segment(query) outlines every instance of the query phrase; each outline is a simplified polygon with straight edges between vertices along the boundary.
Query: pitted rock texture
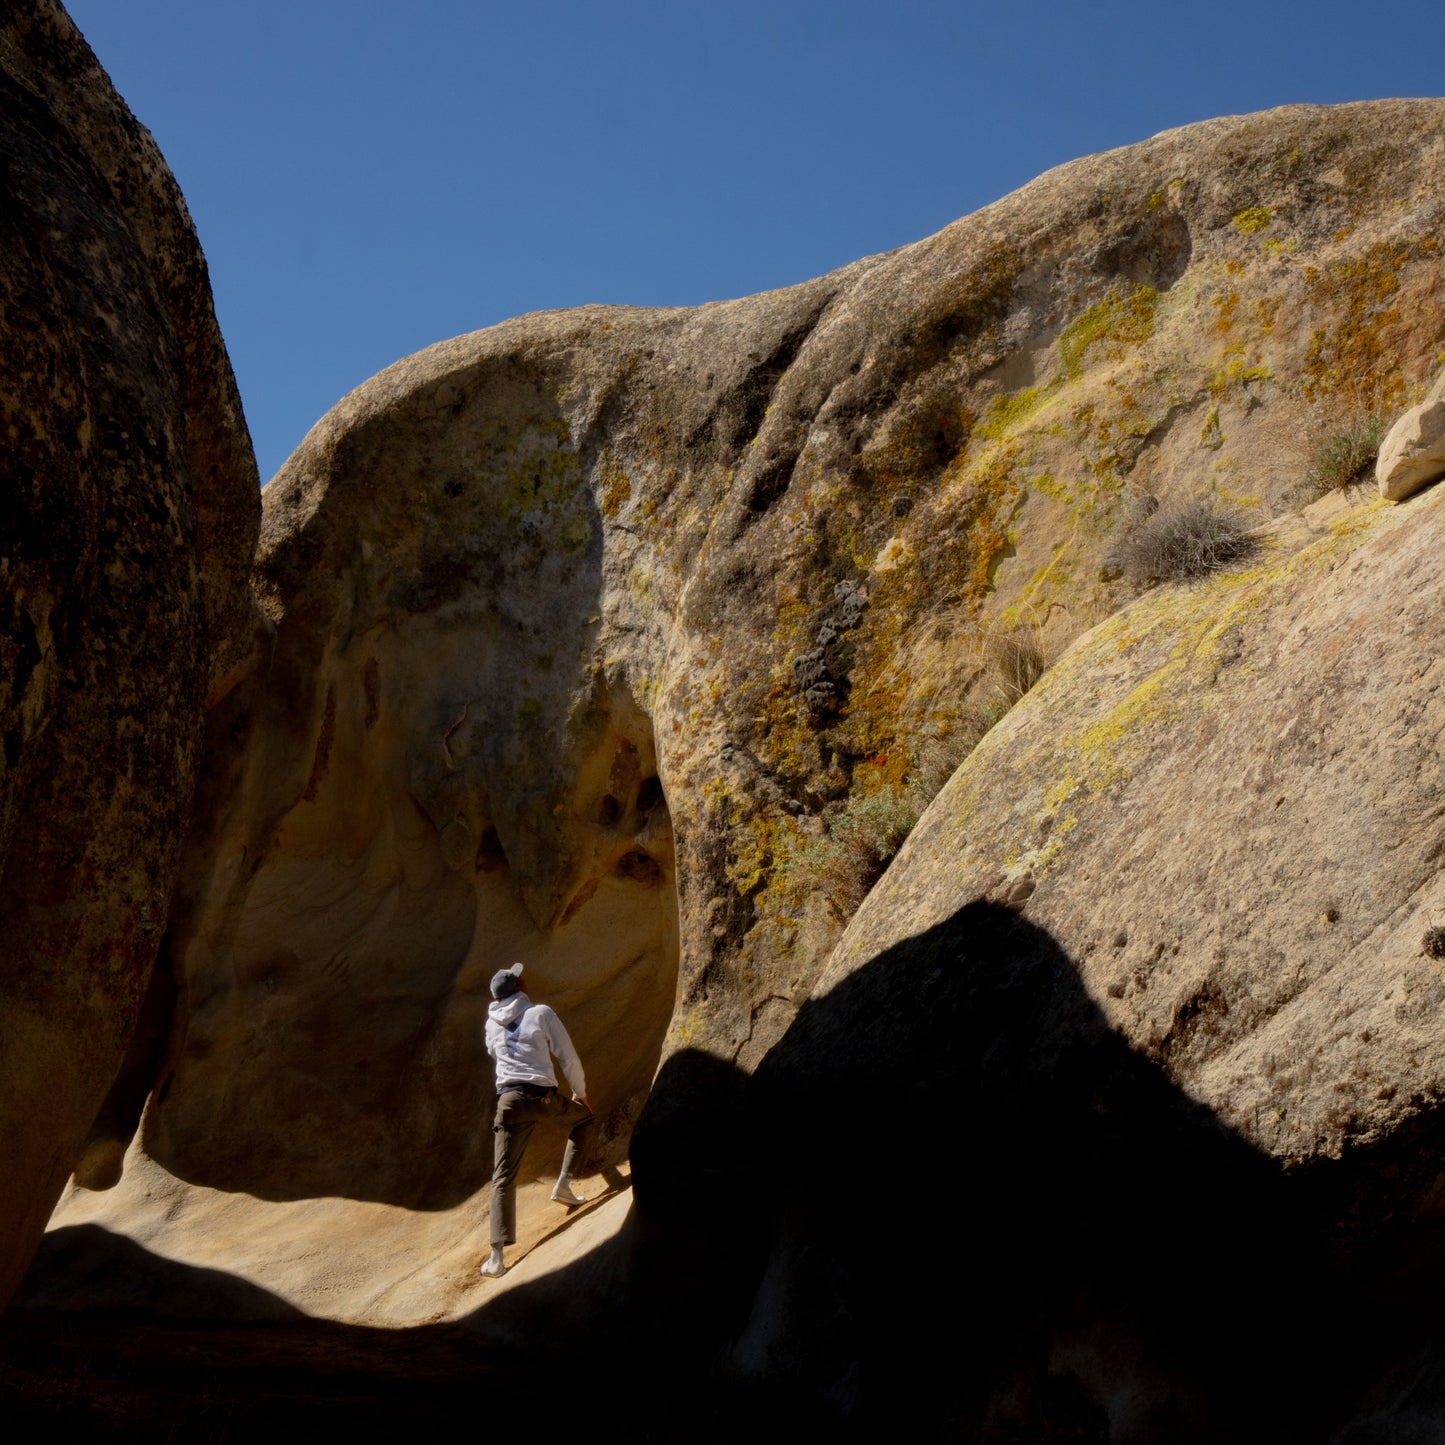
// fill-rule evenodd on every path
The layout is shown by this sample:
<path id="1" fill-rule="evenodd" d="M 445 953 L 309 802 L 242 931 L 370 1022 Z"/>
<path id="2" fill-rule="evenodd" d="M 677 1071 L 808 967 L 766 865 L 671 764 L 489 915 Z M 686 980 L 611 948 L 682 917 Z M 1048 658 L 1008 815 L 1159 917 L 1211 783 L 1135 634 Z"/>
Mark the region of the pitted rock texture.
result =
<path id="1" fill-rule="evenodd" d="M 424 1209 L 458 1208 L 488 1174 L 490 1073 L 479 1042 L 487 976 L 516 956 L 577 1037 L 610 1150 L 620 1152 L 657 1061 L 692 1045 L 751 1071 L 814 992 L 849 913 L 817 862 L 853 823 L 897 815 L 938 751 L 956 759 L 990 702 L 989 647 L 1024 636 L 1051 655 L 1132 600 L 1110 557 L 1141 507 L 1216 493 L 1266 527 L 1273 567 L 1329 529 L 1291 516 L 1316 446 L 1365 416 L 1396 414 L 1425 383 L 1445 336 L 1439 231 L 1445 102 L 1302 107 L 1209 122 L 1060 168 L 932 238 L 784 291 L 684 311 L 593 307 L 521 318 L 398 361 L 325 416 L 266 490 L 256 585 L 276 631 L 274 651 L 211 712 L 205 781 L 163 961 L 175 995 L 156 1002 L 152 1057 L 113 1108 L 117 1151 L 154 1087 L 136 1148 L 187 1185 L 291 1202 L 321 1195 Z M 1203 1065 L 1210 977 L 1179 974 L 1177 987 L 1148 989 L 1147 1018 L 1178 1070 Z M 124 1179 L 110 1202 L 83 1206 L 183 1258 L 187 1230 Z M 1291 1158 L 1330 1152 L 1344 1135 L 1321 1109 L 1261 1140 Z M 1043 885 L 1014 855 L 1046 847 L 1042 814 L 994 860 L 1009 907 Z M 992 789 L 981 779 L 964 835 L 1012 827 L 1019 784 Z M 1161 829 L 1186 826 L 1192 762 L 1159 772 Z M 1130 619 L 1194 603 L 1174 588 L 1104 626 L 1127 657 Z M 266 1285 L 269 1262 L 260 1248 L 243 1274 Z M 1289 590 L 1271 595 L 1272 618 L 1294 617 Z M 1072 835 L 1056 811 L 1054 847 Z"/>
<path id="2" fill-rule="evenodd" d="M 204 262 L 178 192 L 149 135 L 134 121 L 58 4 L 7 5 L 0 31 L 0 152 L 3 156 L 0 259 L 0 420 L 5 458 L 0 530 L 0 1144 L 6 1163 L 0 1186 L 0 1302 L 11 1294 L 127 1049 L 166 919 L 192 796 L 205 696 L 251 650 L 255 616 L 247 569 L 260 515 L 255 465 L 228 361 L 212 313 Z"/>

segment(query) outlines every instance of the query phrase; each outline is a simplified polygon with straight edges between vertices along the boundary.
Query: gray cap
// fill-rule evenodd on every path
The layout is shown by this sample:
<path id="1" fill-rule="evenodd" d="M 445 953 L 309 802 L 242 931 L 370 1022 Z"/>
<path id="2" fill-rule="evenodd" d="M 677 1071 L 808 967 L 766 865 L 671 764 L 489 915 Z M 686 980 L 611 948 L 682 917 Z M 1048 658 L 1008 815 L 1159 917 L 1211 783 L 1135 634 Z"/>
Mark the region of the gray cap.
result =
<path id="1" fill-rule="evenodd" d="M 505 969 L 501 970 L 494 974 L 491 980 L 490 989 L 493 998 L 499 1000 L 506 999 L 516 992 L 520 986 L 524 964 L 518 962 Z"/>

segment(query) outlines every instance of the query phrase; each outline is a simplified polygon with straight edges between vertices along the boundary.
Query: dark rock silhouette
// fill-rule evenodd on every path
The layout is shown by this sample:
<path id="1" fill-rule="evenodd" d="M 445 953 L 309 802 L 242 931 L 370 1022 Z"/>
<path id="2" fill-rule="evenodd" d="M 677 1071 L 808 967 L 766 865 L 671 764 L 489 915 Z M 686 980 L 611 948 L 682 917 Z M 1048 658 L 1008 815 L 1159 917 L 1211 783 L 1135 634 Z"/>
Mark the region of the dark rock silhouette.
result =
<path id="1" fill-rule="evenodd" d="M 260 513 L 255 466 L 236 388 L 212 310 L 205 265 L 182 199 L 149 134 L 137 125 L 61 7 L 50 0 L 15 0 L 0 21 L 0 447 L 0 920 L 0 1304 L 19 1278 L 124 1056 L 166 922 L 197 772 L 203 709 L 245 669 L 261 625 L 248 584 Z M 99 1138 L 91 1165 L 113 1173 L 119 1153 Z"/>

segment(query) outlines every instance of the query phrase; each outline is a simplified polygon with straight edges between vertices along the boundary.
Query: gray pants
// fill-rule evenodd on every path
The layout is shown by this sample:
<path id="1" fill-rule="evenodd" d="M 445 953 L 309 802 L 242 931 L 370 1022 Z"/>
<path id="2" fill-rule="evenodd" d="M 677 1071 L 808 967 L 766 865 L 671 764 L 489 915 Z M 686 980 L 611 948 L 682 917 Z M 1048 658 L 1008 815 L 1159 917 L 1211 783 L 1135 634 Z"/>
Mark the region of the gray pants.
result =
<path id="1" fill-rule="evenodd" d="M 528 1140 L 536 1123 L 548 1118 L 572 1123 L 561 1172 L 571 1174 L 596 1118 L 590 1110 L 555 1090 L 529 1084 L 507 1087 L 498 1097 L 494 1127 L 494 1171 L 492 1180 L 490 1215 L 491 1244 L 495 1246 L 515 1244 L 515 1193 L 517 1177 Z"/>

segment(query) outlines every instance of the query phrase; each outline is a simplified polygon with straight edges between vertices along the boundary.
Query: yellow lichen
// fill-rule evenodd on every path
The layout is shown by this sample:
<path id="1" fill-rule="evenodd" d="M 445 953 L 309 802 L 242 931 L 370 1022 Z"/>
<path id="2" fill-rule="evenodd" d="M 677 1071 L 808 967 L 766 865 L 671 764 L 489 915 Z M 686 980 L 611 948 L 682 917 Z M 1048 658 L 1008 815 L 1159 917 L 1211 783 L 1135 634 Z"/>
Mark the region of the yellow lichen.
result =
<path id="1" fill-rule="evenodd" d="M 1265 206 L 1252 206 L 1241 211 L 1232 218 L 1232 224 L 1243 234 L 1250 234 L 1260 231 L 1269 225 L 1272 219 L 1272 212 Z"/>
<path id="2" fill-rule="evenodd" d="M 737 826 L 744 821 L 741 815 L 730 820 L 734 824 L 726 875 L 741 895 L 751 894 L 763 884 L 772 870 L 778 850 L 777 831 L 778 823 L 773 819 L 761 813 L 752 817 L 750 826 Z"/>
<path id="3" fill-rule="evenodd" d="M 1098 626 L 1090 647 L 1069 654 L 1030 697 L 1029 707 L 1045 710 L 1034 722 L 1034 736 L 1048 738 L 1048 713 L 1099 693 L 1099 667 L 1131 669 L 1134 680 L 1087 722 L 1059 732 L 1054 741 L 1014 763 L 1004 743 L 985 738 L 966 770 L 953 812 L 976 827 L 981 819 L 992 818 L 1000 838 L 1007 835 L 1011 816 L 983 806 L 982 794 L 1005 795 L 1015 783 L 1024 799 L 1032 795 L 1031 778 L 1051 777 L 1038 800 L 1054 820 L 1047 845 L 1023 858 L 1003 858 L 997 844 L 975 831 L 968 840 L 980 854 L 1003 864 L 1025 862 L 1038 878 L 1063 854 L 1087 804 L 1128 778 L 1170 744 L 1159 736 L 1192 709 L 1211 710 L 1221 705 L 1226 680 L 1248 675 L 1249 663 L 1239 661 L 1239 640 L 1258 616 L 1296 600 L 1307 581 L 1337 566 L 1340 552 L 1354 549 L 1389 513 L 1387 503 L 1358 509 L 1313 546 L 1285 556 L 1268 550 L 1260 566 L 1215 577 L 1189 590 L 1162 589 Z M 1013 777 L 1015 768 L 1027 768 L 1027 776 Z"/>
<path id="4" fill-rule="evenodd" d="M 672 1039 L 678 1049 L 702 1048 L 709 1033 L 708 1024 L 708 1011 L 706 1005 L 701 1002 L 693 1005 L 673 1028 Z"/>
<path id="5" fill-rule="evenodd" d="M 1272 372 L 1268 366 L 1261 363 L 1258 353 L 1247 357 L 1243 345 L 1235 345 L 1227 348 L 1219 355 L 1205 386 L 1214 401 L 1222 401 L 1230 390 L 1244 384 L 1272 379 Z"/>
<path id="6" fill-rule="evenodd" d="M 1095 343 L 1110 343 L 1109 359 L 1120 359 L 1126 347 L 1141 345 L 1150 338 L 1159 297 L 1155 288 L 1141 284 L 1127 292 L 1117 287 L 1071 322 L 1058 337 L 1059 353 L 1065 375 L 1072 380 L 1081 375 L 1084 356 Z"/>
<path id="7" fill-rule="evenodd" d="M 1030 387 L 1013 394 L 997 396 L 990 402 L 983 415 L 973 429 L 973 436 L 979 440 L 998 440 L 1018 429 L 1020 425 L 1035 413 L 1052 392 L 1053 388 Z"/>

